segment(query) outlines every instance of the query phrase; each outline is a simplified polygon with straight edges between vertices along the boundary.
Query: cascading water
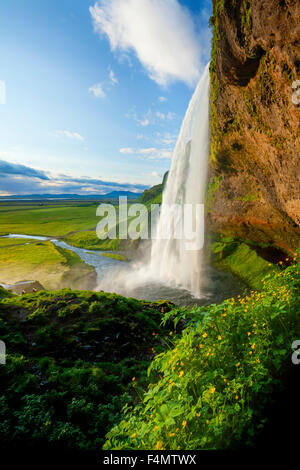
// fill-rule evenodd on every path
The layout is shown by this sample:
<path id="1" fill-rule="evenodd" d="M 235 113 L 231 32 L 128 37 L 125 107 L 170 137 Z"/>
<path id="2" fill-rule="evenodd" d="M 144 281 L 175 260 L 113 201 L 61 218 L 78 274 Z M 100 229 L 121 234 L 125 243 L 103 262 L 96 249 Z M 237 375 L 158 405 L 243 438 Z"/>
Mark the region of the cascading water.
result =
<path id="1" fill-rule="evenodd" d="M 161 212 L 157 228 L 156 240 L 153 241 L 149 269 L 151 276 L 158 278 L 165 282 L 174 286 L 180 286 L 190 291 L 196 296 L 200 295 L 201 277 L 201 250 L 192 251 L 186 250 L 186 240 L 172 237 L 168 240 L 162 239 L 162 234 L 166 226 L 174 226 L 174 215 L 167 208 L 177 203 L 180 207 L 190 203 L 194 208 L 197 204 L 204 204 L 204 199 L 207 169 L 207 160 L 209 148 L 209 88 L 210 84 L 208 63 L 188 107 L 175 148 L 166 186 L 163 195 Z"/>
<path id="2" fill-rule="evenodd" d="M 156 236 L 152 243 L 150 260 L 143 262 L 138 262 L 107 272 L 97 288 L 107 291 L 116 292 L 124 295 L 151 300 L 167 298 L 179 304 L 187 304 L 197 297 L 201 297 L 201 264 L 202 250 L 190 251 L 186 249 L 186 239 L 177 239 L 172 236 L 167 240 L 160 237 L 166 225 L 172 226 L 174 215 L 169 213 L 166 208 L 175 205 L 182 207 L 187 203 L 193 207 L 204 202 L 204 198 L 209 147 L 209 65 L 207 65 L 191 100 L 182 125 L 173 155 L 167 182 L 163 195 L 163 202 L 159 219 L 156 228 Z"/>

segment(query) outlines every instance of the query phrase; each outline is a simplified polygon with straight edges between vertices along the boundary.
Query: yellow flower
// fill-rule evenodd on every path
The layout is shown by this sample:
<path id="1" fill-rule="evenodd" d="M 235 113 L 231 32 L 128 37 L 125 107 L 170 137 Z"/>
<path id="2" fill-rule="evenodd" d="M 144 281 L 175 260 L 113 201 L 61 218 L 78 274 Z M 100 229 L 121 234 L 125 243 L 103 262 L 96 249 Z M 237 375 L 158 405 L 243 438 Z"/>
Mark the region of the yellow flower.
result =
<path id="1" fill-rule="evenodd" d="M 182 369 L 179 373 L 179 377 L 182 377 L 184 375 L 184 371 Z"/>
<path id="2" fill-rule="evenodd" d="M 136 433 L 135 433 L 133 434 L 132 434 L 130 438 L 133 439 L 135 436 L 136 438 Z"/>
<path id="3" fill-rule="evenodd" d="M 239 398 L 238 394 L 237 396 L 236 394 L 235 399 L 238 400 Z"/>
<path id="4" fill-rule="evenodd" d="M 187 424 L 187 422 L 185 419 L 182 423 L 182 427 L 185 428 Z"/>
<path id="5" fill-rule="evenodd" d="M 132 379 L 133 383 L 135 381 L 135 377 L 133 377 Z"/>
<path id="6" fill-rule="evenodd" d="M 251 334 L 251 332 L 248 332 L 248 336 L 252 335 Z"/>
<path id="7" fill-rule="evenodd" d="M 251 346 L 251 349 L 254 349 L 255 348 L 255 344 L 254 342 Z"/>
<path id="8" fill-rule="evenodd" d="M 218 339 L 219 341 L 223 339 L 222 338 L 219 334 Z"/>
<path id="9" fill-rule="evenodd" d="M 156 431 L 158 428 L 158 426 L 155 426 L 153 429 L 153 431 Z"/>
<path id="10" fill-rule="evenodd" d="M 169 437 L 174 437 L 175 435 L 175 433 L 171 433 L 170 432 Z"/>
<path id="11" fill-rule="evenodd" d="M 215 393 L 216 389 L 215 387 L 211 387 L 210 389 L 210 393 L 213 394 Z"/>
<path id="12" fill-rule="evenodd" d="M 200 344 L 199 347 L 201 350 L 203 348 L 203 344 Z"/>
<path id="13" fill-rule="evenodd" d="M 172 331 L 168 334 L 171 336 L 172 336 L 173 332 Z"/>
<path id="14" fill-rule="evenodd" d="M 239 361 L 236 365 L 236 367 L 239 367 L 240 366 L 240 362 Z"/>
<path id="15" fill-rule="evenodd" d="M 196 413 L 197 418 L 198 417 L 202 416 L 201 415 L 200 411 L 199 413 Z"/>
<path id="16" fill-rule="evenodd" d="M 208 336 L 206 332 L 204 332 L 202 336 L 204 337 L 202 338 L 206 338 Z"/>
<path id="17" fill-rule="evenodd" d="M 209 420 L 206 420 L 206 421 L 207 426 L 210 422 Z"/>
<path id="18" fill-rule="evenodd" d="M 252 351 L 251 352 L 250 350 L 249 355 L 252 355 Z"/>
<path id="19" fill-rule="evenodd" d="M 160 441 L 158 441 L 156 445 L 156 449 L 158 450 L 162 450 L 163 448 L 162 442 Z"/>
<path id="20" fill-rule="evenodd" d="M 258 357 L 256 360 L 257 363 L 260 363 L 260 359 Z"/>

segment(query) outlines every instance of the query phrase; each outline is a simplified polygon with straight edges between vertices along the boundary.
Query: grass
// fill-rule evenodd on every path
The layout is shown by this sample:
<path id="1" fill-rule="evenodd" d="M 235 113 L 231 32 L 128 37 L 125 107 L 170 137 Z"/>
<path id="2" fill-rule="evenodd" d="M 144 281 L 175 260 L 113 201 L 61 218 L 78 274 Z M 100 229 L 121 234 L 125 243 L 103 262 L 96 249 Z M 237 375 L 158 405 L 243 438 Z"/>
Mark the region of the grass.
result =
<path id="1" fill-rule="evenodd" d="M 30 243 L 36 243 L 36 240 L 34 239 L 27 239 L 9 238 L 0 238 L 0 248 L 11 247 L 9 246 L 20 245 L 24 245 Z"/>
<path id="2" fill-rule="evenodd" d="M 117 253 L 100 253 L 102 257 L 103 256 L 108 257 L 116 260 L 123 261 L 127 261 L 127 259 L 124 255 Z"/>
<path id="3" fill-rule="evenodd" d="M 46 289 L 53 289 L 61 287 L 93 287 L 95 273 L 93 268 L 85 263 L 73 252 L 55 246 L 49 241 L 35 241 L 28 244 L 20 243 L 20 239 L 5 239 L 5 243 L 10 242 L 10 245 L 0 245 L 0 278 L 2 283 L 11 284 L 26 280 L 38 280 Z"/>
<path id="4" fill-rule="evenodd" d="M 100 220 L 96 215 L 97 203 L 69 203 L 63 202 L 56 205 L 52 203 L 46 203 L 41 207 L 37 202 L 36 206 L 32 204 L 23 204 L 11 202 L 8 204 L 0 205 L 0 235 L 13 234 L 38 235 L 42 236 L 63 237 L 66 242 L 74 246 L 91 250 L 119 250 L 123 245 L 126 249 L 126 241 L 122 241 L 118 239 L 110 239 L 100 240 L 96 233 L 96 227 Z M 128 224 L 133 218 L 128 218 Z M 116 232 L 118 233 L 118 224 Z"/>
<path id="5" fill-rule="evenodd" d="M 83 232 L 74 233 L 63 238 L 65 241 L 70 244 L 77 247 L 86 249 L 91 250 L 118 250 L 122 241 L 118 239 L 112 239 L 100 240 L 97 236 L 96 231 L 81 231 Z"/>
<path id="6" fill-rule="evenodd" d="M 256 289 L 260 289 L 261 285 L 261 278 L 269 274 L 275 274 L 280 271 L 280 267 L 265 260 L 262 257 L 258 256 L 256 252 L 244 243 L 240 243 L 233 241 L 224 244 L 224 249 L 223 256 L 219 256 L 216 262 L 217 267 L 229 271 L 244 281 L 249 286 Z"/>
<path id="7" fill-rule="evenodd" d="M 50 204 L 41 207 L 38 205 L 23 205 L 12 203 L 1 205 L 0 216 L 0 234 L 14 233 L 19 234 L 49 236 L 64 236 L 73 231 L 93 229 L 99 221 L 99 217 L 96 217 L 96 212 L 97 204 L 93 203 L 89 204 L 68 205 L 64 203 L 56 205 Z"/>
<path id="8" fill-rule="evenodd" d="M 291 367 L 291 343 L 299 336 L 300 278 L 299 265 L 294 265 L 261 279 L 260 290 L 253 290 L 247 296 L 229 299 L 221 304 L 191 309 L 177 309 L 166 314 L 166 320 L 172 318 L 174 323 L 184 317 L 188 322 L 181 335 L 170 330 L 169 347 L 155 357 L 149 368 L 151 382 L 146 391 L 140 390 L 140 403 L 134 407 L 124 407 L 122 420 L 108 434 L 104 449 L 150 449 L 167 450 L 224 449 L 251 446 L 266 422 L 265 410 L 269 404 L 274 390 L 279 388 L 285 374 Z"/>
<path id="9" fill-rule="evenodd" d="M 20 297 L 11 295 L 0 287 L 0 338 L 6 342 L 8 355 L 6 365 L 0 367 L 0 449 L 22 448 L 39 450 L 43 445 L 53 449 L 100 450 L 103 443 L 105 434 L 119 418 L 122 406 L 126 403 L 133 404 L 136 399 L 131 390 L 132 377 L 137 374 L 143 382 L 147 382 L 146 370 L 149 359 L 153 356 L 152 347 L 160 352 L 167 329 L 161 326 L 161 305 L 124 298 L 118 295 L 81 291 L 62 290 L 54 292 L 41 292 Z M 169 309 L 165 303 L 165 312 Z"/>

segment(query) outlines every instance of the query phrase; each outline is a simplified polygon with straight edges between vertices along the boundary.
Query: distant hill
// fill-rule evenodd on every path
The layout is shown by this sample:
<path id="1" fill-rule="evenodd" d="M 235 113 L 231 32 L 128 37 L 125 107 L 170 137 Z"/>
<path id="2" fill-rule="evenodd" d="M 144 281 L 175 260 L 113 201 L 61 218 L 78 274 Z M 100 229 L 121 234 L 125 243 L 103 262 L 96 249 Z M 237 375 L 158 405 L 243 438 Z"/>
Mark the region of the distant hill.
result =
<path id="1" fill-rule="evenodd" d="M 134 199 L 138 199 L 143 193 L 136 193 L 128 191 L 113 191 L 107 194 L 91 195 L 65 194 L 40 194 L 22 195 L 0 196 L 0 200 L 33 200 L 56 199 L 89 199 L 87 200 L 96 199 L 117 199 L 122 196 L 126 196 L 127 198 Z"/>

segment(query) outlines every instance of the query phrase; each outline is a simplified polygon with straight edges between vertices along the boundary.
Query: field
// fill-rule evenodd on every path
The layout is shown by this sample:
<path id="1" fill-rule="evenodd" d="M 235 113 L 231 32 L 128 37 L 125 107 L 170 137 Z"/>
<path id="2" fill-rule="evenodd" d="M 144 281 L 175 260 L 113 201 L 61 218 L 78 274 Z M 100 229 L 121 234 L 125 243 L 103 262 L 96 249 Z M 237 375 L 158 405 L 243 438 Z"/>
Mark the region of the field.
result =
<path id="1" fill-rule="evenodd" d="M 68 243 L 76 247 L 94 250 L 119 250 L 123 245 L 125 249 L 127 244 L 117 239 L 112 239 L 100 240 L 97 235 L 95 229 L 101 218 L 96 216 L 96 211 L 99 204 L 93 201 L 87 201 L 83 202 L 78 201 L 45 201 L 41 204 L 40 202 L 31 202 L 20 201 L 0 202 L 0 235 L 13 234 L 35 235 L 42 236 L 50 236 L 56 238 L 62 238 Z"/>
<path id="2" fill-rule="evenodd" d="M 97 202 L 87 202 L 69 201 L 58 202 L 46 201 L 41 204 L 40 202 L 32 202 L 28 203 L 11 201 L 11 202 L 0 203 L 0 235 L 4 235 L 10 233 L 59 237 L 65 236 L 75 231 L 94 229 L 99 221 L 99 217 L 96 217 Z"/>
<path id="3" fill-rule="evenodd" d="M 48 241 L 43 242 L 35 241 L 30 242 L 18 239 L 0 239 L 0 282 L 7 284 L 13 284 L 27 280 L 37 280 L 47 289 L 56 289 L 64 287 L 83 288 L 93 288 L 95 281 L 95 274 L 94 269 L 86 264 L 73 252 L 57 247 Z"/>

